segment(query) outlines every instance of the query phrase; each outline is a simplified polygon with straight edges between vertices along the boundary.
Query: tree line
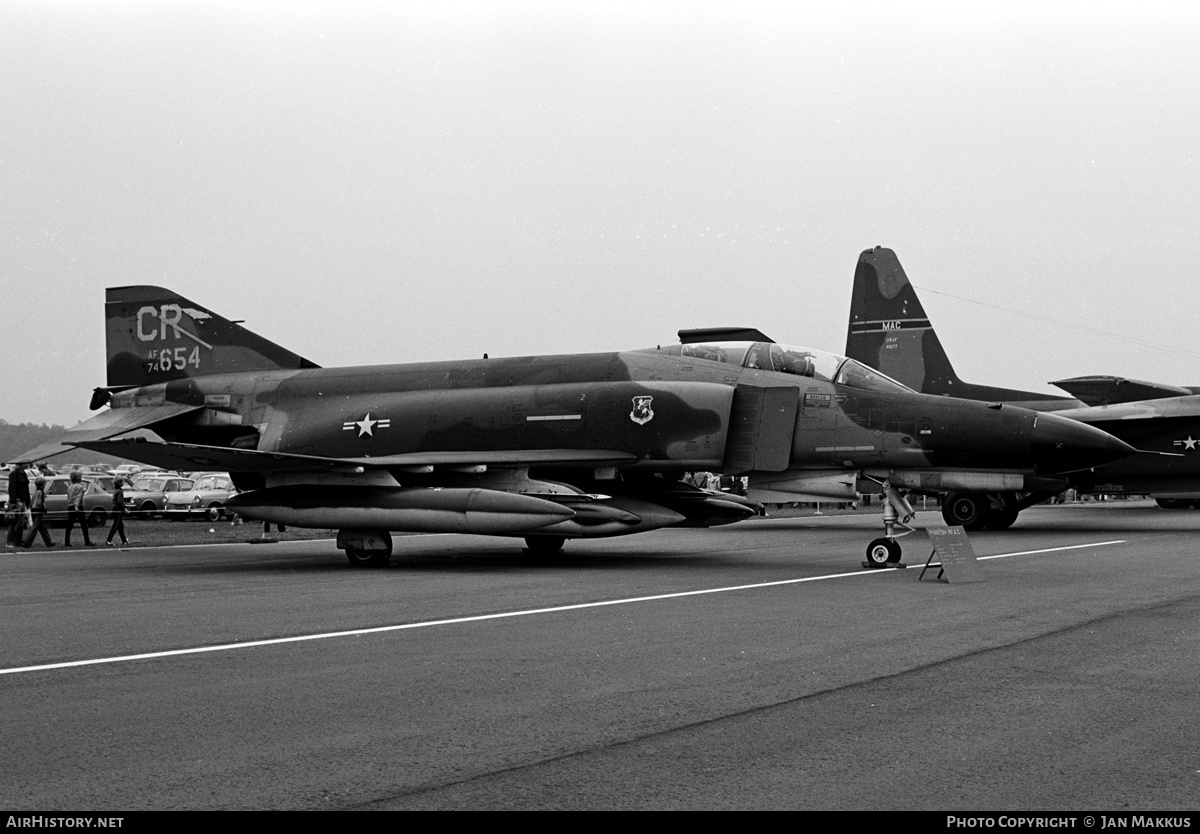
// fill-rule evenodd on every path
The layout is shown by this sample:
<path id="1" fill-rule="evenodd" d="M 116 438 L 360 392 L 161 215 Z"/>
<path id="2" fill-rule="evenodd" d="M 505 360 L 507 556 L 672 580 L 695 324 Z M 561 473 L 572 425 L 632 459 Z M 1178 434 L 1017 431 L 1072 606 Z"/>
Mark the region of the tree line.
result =
<path id="1" fill-rule="evenodd" d="M 0 462 L 7 462 L 19 455 L 45 442 L 52 441 L 63 434 L 66 430 L 65 426 L 27 423 L 10 423 L 0 418 Z M 107 464 L 122 463 L 122 459 L 88 450 L 70 448 L 62 454 L 48 460 L 52 466 L 56 463 Z"/>

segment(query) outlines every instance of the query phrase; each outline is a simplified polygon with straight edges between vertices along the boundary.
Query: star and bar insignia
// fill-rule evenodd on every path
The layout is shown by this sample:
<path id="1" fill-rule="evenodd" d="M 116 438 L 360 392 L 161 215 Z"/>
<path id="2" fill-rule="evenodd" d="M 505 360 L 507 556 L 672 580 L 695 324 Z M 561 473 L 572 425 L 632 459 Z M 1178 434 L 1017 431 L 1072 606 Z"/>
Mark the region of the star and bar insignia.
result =
<path id="1" fill-rule="evenodd" d="M 367 412 L 365 416 L 360 420 L 354 421 L 347 421 L 343 423 L 343 430 L 353 430 L 357 428 L 358 432 L 357 437 L 361 438 L 365 436 L 373 438 L 375 429 L 382 429 L 390 427 L 390 418 L 377 419 L 373 419 L 370 412 Z"/>

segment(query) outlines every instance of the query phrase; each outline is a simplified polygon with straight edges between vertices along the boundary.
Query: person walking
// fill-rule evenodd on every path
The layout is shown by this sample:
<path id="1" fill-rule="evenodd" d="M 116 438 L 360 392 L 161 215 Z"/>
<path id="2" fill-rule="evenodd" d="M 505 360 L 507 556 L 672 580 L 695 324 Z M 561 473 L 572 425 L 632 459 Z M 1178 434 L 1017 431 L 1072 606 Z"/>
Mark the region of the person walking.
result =
<path id="1" fill-rule="evenodd" d="M 46 547 L 51 549 L 54 545 L 43 523 L 45 512 L 45 478 L 37 477 L 34 482 L 34 491 L 32 496 L 30 508 L 32 523 L 27 533 L 23 544 L 25 548 L 30 548 L 39 531 Z"/>
<path id="2" fill-rule="evenodd" d="M 20 500 L 28 507 L 30 500 L 29 483 L 28 476 L 24 469 L 24 463 L 17 462 L 13 464 L 8 477 L 8 501 Z"/>
<path id="3" fill-rule="evenodd" d="M 121 540 L 122 546 L 127 546 L 129 542 L 126 537 L 123 521 L 126 511 L 123 486 L 125 481 L 119 477 L 114 480 L 114 487 L 112 507 L 113 522 L 107 537 L 106 546 L 112 546 L 114 537 L 119 533 Z"/>
<path id="4" fill-rule="evenodd" d="M 68 514 L 64 546 L 71 547 L 71 534 L 73 526 L 76 522 L 79 524 L 83 537 L 85 545 L 89 547 L 94 546 L 90 539 L 83 503 L 87 489 L 87 485 L 83 484 L 80 470 L 73 470 L 70 474 L 67 495 Z"/>
<path id="5" fill-rule="evenodd" d="M 6 516 L 9 523 L 6 544 L 15 547 L 22 546 L 22 530 L 25 524 L 26 512 L 30 504 L 29 484 L 27 475 L 21 462 L 15 462 L 9 472 L 8 481 L 8 500 Z"/>
<path id="6" fill-rule="evenodd" d="M 27 508 L 25 504 L 19 500 L 9 500 L 5 512 L 5 520 L 7 524 L 6 546 L 13 548 L 21 547 L 23 539 L 23 532 L 25 528 Z"/>

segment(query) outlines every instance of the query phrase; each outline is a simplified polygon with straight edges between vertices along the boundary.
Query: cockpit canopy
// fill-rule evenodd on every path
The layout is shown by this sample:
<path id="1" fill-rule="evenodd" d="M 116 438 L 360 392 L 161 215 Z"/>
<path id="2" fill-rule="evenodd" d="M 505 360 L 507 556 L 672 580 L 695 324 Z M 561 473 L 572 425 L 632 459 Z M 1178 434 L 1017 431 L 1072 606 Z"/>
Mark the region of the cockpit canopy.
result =
<path id="1" fill-rule="evenodd" d="M 905 392 L 912 393 L 912 389 L 852 359 L 820 350 L 765 342 L 715 342 L 679 345 L 680 356 L 714 361 L 749 368 L 808 377 L 860 389 L 893 393 Z"/>

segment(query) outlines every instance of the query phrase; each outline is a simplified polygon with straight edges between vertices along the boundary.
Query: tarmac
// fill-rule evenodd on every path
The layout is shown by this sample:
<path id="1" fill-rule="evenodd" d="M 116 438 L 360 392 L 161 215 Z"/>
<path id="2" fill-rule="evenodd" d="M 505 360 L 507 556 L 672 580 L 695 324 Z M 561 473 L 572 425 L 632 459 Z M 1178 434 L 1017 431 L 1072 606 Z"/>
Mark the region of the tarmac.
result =
<path id="1" fill-rule="evenodd" d="M 330 540 L 153 548 L 18 551 L 0 554 L 0 685 L 5 753 L 0 759 L 0 806 L 13 811 L 180 809 L 835 809 L 974 811 L 1190 811 L 1200 806 L 1200 734 L 1194 718 L 1200 672 L 1200 511 L 1166 511 L 1141 501 L 1031 508 L 1010 530 L 969 534 L 985 581 L 958 585 L 919 575 L 931 548 L 923 531 L 903 539 L 905 570 L 863 570 L 863 551 L 881 525 L 866 513 L 762 518 L 711 530 L 662 530 L 631 537 L 572 542 L 555 558 L 523 554 L 520 540 L 450 535 L 397 537 L 392 565 L 384 569 L 351 569 Z M 945 526 L 932 509 L 917 516 L 925 527 Z"/>

